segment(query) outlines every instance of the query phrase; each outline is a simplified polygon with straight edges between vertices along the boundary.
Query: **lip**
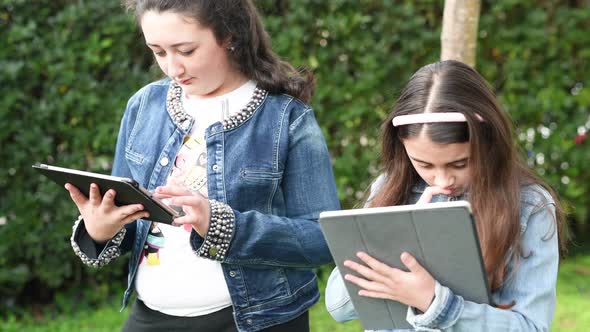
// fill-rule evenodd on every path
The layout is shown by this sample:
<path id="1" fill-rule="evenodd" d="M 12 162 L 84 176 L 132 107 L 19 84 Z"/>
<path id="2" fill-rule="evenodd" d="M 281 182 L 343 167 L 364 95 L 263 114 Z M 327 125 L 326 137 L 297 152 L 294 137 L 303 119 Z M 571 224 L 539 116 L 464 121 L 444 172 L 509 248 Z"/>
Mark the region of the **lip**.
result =
<path id="1" fill-rule="evenodd" d="M 189 78 L 184 80 L 178 81 L 179 84 L 184 85 L 189 85 L 191 83 L 192 79 L 193 78 Z"/>

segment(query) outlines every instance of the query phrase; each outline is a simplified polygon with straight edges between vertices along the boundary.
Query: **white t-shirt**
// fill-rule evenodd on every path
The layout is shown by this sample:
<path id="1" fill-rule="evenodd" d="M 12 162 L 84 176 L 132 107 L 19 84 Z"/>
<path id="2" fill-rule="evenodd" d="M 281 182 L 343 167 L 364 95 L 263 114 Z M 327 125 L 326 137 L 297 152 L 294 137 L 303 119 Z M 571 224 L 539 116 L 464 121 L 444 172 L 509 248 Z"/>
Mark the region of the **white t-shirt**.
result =
<path id="1" fill-rule="evenodd" d="M 135 285 L 138 296 L 149 308 L 174 316 L 199 316 L 218 311 L 231 305 L 231 300 L 220 262 L 198 257 L 195 253 L 189 243 L 192 227 L 187 225 L 180 227 L 176 227 L 165 224 L 154 223 L 144 247 L 135 281 Z M 182 100 L 184 110 L 196 120 L 190 132 L 187 136 L 177 156 L 171 173 L 168 179 L 184 185 L 190 190 L 207 196 L 206 159 L 206 147 L 204 137 L 205 129 L 215 122 L 220 121 L 239 111 L 250 101 L 256 86 L 254 82 L 250 81 L 235 90 L 224 95 L 205 99 L 190 99 L 183 95 Z"/>

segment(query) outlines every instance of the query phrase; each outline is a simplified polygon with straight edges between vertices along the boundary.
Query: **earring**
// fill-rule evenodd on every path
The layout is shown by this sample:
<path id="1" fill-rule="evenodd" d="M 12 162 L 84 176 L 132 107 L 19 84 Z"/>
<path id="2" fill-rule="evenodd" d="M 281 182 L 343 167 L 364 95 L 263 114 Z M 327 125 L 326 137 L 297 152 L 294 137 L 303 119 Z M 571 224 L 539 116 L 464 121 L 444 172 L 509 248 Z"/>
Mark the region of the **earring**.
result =
<path id="1" fill-rule="evenodd" d="M 235 47 L 233 46 L 228 46 L 227 49 L 229 52 L 234 52 L 235 51 Z"/>

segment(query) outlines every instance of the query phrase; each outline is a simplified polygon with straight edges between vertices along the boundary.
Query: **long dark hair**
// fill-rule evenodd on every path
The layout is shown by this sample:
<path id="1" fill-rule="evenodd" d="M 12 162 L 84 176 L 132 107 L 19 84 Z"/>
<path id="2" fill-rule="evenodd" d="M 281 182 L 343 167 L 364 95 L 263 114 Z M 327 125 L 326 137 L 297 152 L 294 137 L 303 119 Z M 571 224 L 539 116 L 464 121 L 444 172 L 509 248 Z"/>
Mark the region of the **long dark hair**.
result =
<path id="1" fill-rule="evenodd" d="M 544 188 L 553 196 L 556 206 L 556 224 L 562 250 L 565 242 L 565 223 L 563 213 L 555 193 L 529 169 L 516 146 L 513 136 L 512 122 L 507 113 L 503 111 L 496 98 L 484 79 L 472 68 L 460 62 L 451 60 L 434 63 L 421 68 L 411 77 L 382 127 L 382 162 L 387 178 L 386 182 L 370 202 L 369 206 L 383 206 L 408 204 L 411 189 L 420 179 L 405 151 L 402 140 L 425 133 L 433 142 L 444 144 L 470 142 L 470 170 L 469 199 L 477 221 L 477 227 L 486 269 L 491 289 L 495 290 L 501 286 L 507 275 L 506 256 L 509 252 L 516 263 L 521 255 L 520 212 L 520 197 L 522 186 L 536 183 Z M 465 116 L 467 122 L 458 122 L 423 124 L 413 124 L 394 127 L 391 122 L 394 117 L 401 115 L 433 112 L 459 112 Z"/>
<path id="2" fill-rule="evenodd" d="M 219 45 L 229 40 L 232 51 L 228 51 L 228 57 L 238 70 L 248 78 L 253 80 L 261 87 L 272 93 L 286 93 L 300 99 L 305 102 L 309 102 L 315 89 L 315 79 L 310 69 L 304 68 L 297 70 L 289 63 L 280 59 L 272 49 L 270 39 L 262 23 L 261 18 L 251 0 L 123 0 L 124 7 L 135 13 L 138 23 L 144 13 L 151 10 L 159 12 L 171 11 L 197 20 L 201 25 L 210 28 L 213 32 Z"/>

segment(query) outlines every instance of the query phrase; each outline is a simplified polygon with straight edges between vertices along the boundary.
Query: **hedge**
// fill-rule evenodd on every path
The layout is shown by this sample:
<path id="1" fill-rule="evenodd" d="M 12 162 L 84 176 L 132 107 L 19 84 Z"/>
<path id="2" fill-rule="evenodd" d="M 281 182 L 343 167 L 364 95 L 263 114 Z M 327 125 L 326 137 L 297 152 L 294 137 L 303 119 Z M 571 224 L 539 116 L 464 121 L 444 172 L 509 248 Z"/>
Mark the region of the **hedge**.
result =
<path id="1" fill-rule="evenodd" d="M 119 121 L 128 97 L 139 88 L 160 75 L 132 18 L 125 14 L 118 1 L 4 0 L 0 8 L 0 73 L 0 308 L 16 311 L 28 302 L 47 302 L 62 294 L 100 299 L 112 292 L 113 279 L 123 283 L 126 268 L 124 259 L 98 273 L 84 267 L 72 253 L 69 243 L 72 222 L 78 215 L 66 192 L 35 173 L 30 165 L 41 162 L 106 173 L 110 171 Z M 318 88 L 312 103 L 329 145 L 341 201 L 347 209 L 358 203 L 369 183 L 379 172 L 379 126 L 407 78 L 419 67 L 439 59 L 443 2 L 437 1 L 261 0 L 257 2 L 277 53 L 297 66 L 311 67 L 317 76 Z M 477 68 L 495 89 L 503 105 L 515 120 L 518 139 L 531 165 L 556 188 L 570 207 L 572 221 L 588 225 L 590 140 L 585 139 L 590 123 L 590 13 L 583 1 L 483 1 L 478 40 Z"/>

